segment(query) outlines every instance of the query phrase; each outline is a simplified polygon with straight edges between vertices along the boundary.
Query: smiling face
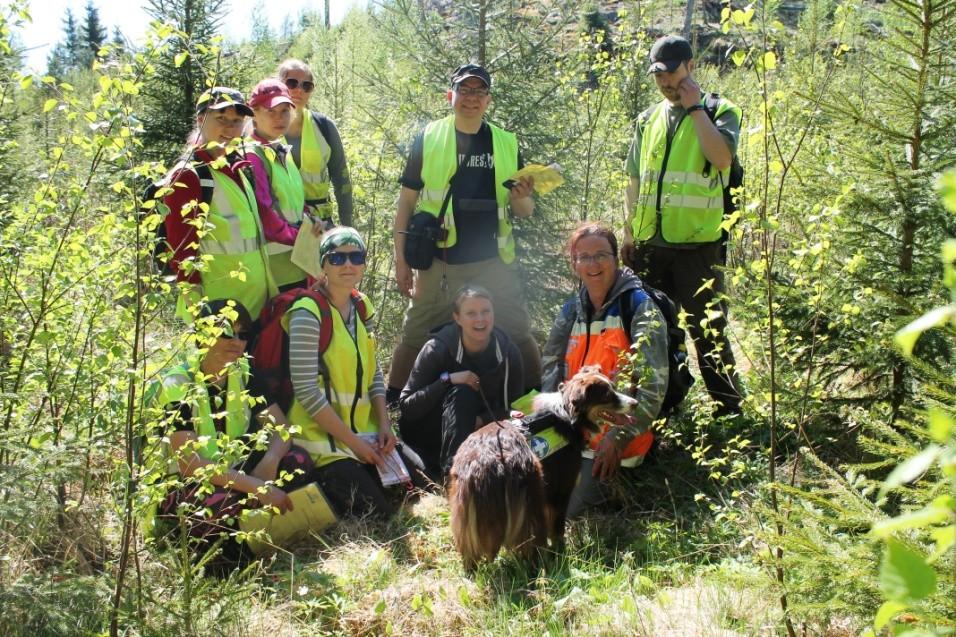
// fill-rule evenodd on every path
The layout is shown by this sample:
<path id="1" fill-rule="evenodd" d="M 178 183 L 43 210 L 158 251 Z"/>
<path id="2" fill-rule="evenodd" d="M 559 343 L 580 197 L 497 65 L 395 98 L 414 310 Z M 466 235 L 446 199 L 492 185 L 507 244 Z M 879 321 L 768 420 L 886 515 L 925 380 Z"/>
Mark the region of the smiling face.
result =
<path id="1" fill-rule="evenodd" d="M 613 249 L 610 243 L 605 237 L 596 235 L 584 235 L 576 241 L 572 248 L 572 260 L 575 273 L 583 282 L 592 298 L 598 298 L 603 299 L 610 290 L 615 280 L 617 272 L 617 264 Z"/>
<path id="2" fill-rule="evenodd" d="M 283 102 L 272 108 L 260 107 L 254 108 L 255 115 L 254 118 L 255 130 L 262 137 L 270 141 L 277 139 L 286 133 L 291 123 L 293 115 L 293 108 L 291 104 Z"/>
<path id="3" fill-rule="evenodd" d="M 365 271 L 365 264 L 357 265 L 353 264 L 350 258 L 345 258 L 341 265 L 332 265 L 327 254 L 321 266 L 328 279 L 328 288 L 335 289 L 350 290 L 357 287 Z M 334 249 L 332 253 L 346 254 L 351 253 L 363 253 L 363 249 L 351 244 L 345 244 Z"/>
<path id="4" fill-rule="evenodd" d="M 219 110 L 208 110 L 196 117 L 202 143 L 217 142 L 224 145 L 241 136 L 246 117 L 237 111 L 234 107 L 230 106 Z"/>
<path id="5" fill-rule="evenodd" d="M 474 351 L 484 349 L 490 340 L 494 324 L 494 311 L 492 302 L 486 298 L 478 296 L 473 296 L 462 299 L 458 311 L 452 313 L 455 321 L 461 328 L 463 341 L 467 350 Z"/>
<path id="6" fill-rule="evenodd" d="M 468 77 L 447 93 L 456 117 L 469 121 L 476 121 L 481 119 L 492 101 L 488 87 L 479 77 Z"/>

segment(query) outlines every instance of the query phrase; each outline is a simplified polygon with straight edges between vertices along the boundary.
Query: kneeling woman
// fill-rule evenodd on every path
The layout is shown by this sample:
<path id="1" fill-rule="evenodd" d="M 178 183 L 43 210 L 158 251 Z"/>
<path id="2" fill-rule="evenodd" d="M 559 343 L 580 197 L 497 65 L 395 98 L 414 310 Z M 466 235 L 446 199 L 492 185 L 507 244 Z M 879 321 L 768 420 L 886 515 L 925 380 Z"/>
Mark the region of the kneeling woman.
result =
<path id="1" fill-rule="evenodd" d="M 403 439 L 422 457 L 429 474 L 436 482 L 448 473 L 457 449 L 468 435 L 483 424 L 507 417 L 510 411 L 510 402 L 520 397 L 524 388 L 522 360 L 517 348 L 503 331 L 494 327 L 494 310 L 490 292 L 479 286 L 465 286 L 456 293 L 453 308 L 453 321 L 436 329 L 419 354 L 400 398 L 401 413 L 400 428 Z"/>
<path id="2" fill-rule="evenodd" d="M 375 344 L 371 334 L 371 307 L 367 298 L 356 290 L 365 270 L 366 246 L 358 233 L 350 227 L 338 227 L 324 234 L 320 247 L 320 262 L 324 278 L 313 288 L 326 297 L 330 306 L 326 317 L 315 300 L 305 295 L 294 302 L 283 320 L 289 335 L 289 368 L 295 397 L 289 411 L 289 421 L 303 429 L 295 441 L 310 452 L 317 467 L 315 474 L 318 482 L 339 514 L 388 516 L 394 511 L 386 498 L 375 466 L 390 470 L 387 458 L 397 444 L 386 409 L 384 381 L 375 357 Z M 325 351 L 319 350 L 323 319 L 331 321 L 331 338 Z M 413 465 L 405 457 L 405 462 L 414 479 Z M 365 321 L 360 315 L 360 306 L 365 308 Z"/>
<path id="3" fill-rule="evenodd" d="M 247 560 L 251 554 L 229 532 L 241 510 L 270 505 L 282 513 L 292 507 L 287 491 L 307 484 L 314 465 L 306 452 L 291 445 L 291 440 L 271 433 L 266 451 L 255 451 L 242 457 L 252 436 L 266 422 L 285 424 L 285 417 L 277 406 L 259 401 L 258 412 L 249 405 L 259 394 L 249 378 L 247 361 L 243 356 L 252 320 L 247 310 L 235 301 L 216 300 L 202 307 L 200 323 L 219 333 L 198 362 L 174 367 L 163 373 L 158 399 L 172 431 L 169 435 L 169 471 L 182 477 L 182 485 L 171 491 L 159 507 L 159 518 L 179 526 L 180 514 L 185 512 L 185 528 L 189 536 L 198 540 L 197 547 L 202 554 L 218 539 L 224 535 L 221 558 L 212 562 L 217 569 L 233 567 Z M 281 487 L 275 482 L 285 474 L 290 477 Z M 234 313 L 238 317 L 233 321 L 224 317 Z"/>

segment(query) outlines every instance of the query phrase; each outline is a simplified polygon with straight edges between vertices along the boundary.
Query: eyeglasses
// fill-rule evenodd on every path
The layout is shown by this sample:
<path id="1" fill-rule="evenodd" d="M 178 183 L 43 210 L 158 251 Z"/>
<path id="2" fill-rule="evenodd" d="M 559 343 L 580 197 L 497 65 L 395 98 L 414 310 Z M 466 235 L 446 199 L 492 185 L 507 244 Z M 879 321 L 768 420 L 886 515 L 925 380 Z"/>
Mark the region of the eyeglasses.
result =
<path id="1" fill-rule="evenodd" d="M 326 255 L 329 264 L 333 266 L 343 266 L 348 260 L 355 266 L 366 264 L 366 251 L 353 251 L 351 252 L 331 252 Z"/>
<path id="2" fill-rule="evenodd" d="M 306 80 L 301 82 L 297 79 L 293 78 L 286 78 L 283 83 L 291 90 L 298 89 L 301 85 L 301 88 L 304 92 L 309 93 L 313 91 L 315 87 L 314 82 Z"/>
<path id="3" fill-rule="evenodd" d="M 587 264 L 596 263 L 612 259 L 615 256 L 610 252 L 603 251 L 592 254 L 576 254 L 573 258 L 574 262 L 578 264 Z"/>
<path id="4" fill-rule="evenodd" d="M 454 90 L 463 97 L 475 96 L 476 97 L 486 97 L 490 95 L 490 90 L 487 88 L 474 88 L 461 86 L 457 86 Z"/>

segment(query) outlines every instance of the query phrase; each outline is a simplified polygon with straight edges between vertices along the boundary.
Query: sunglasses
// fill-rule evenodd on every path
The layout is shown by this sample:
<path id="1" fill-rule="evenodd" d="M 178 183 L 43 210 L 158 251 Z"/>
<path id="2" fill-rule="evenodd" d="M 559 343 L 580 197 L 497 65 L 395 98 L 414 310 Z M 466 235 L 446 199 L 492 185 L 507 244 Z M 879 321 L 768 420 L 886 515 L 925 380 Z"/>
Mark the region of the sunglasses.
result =
<path id="1" fill-rule="evenodd" d="M 291 90 L 301 87 L 303 91 L 308 93 L 313 91 L 315 87 L 314 82 L 306 80 L 307 81 L 300 81 L 294 78 L 288 78 L 284 80 L 284 84 Z"/>
<path id="2" fill-rule="evenodd" d="M 352 252 L 332 252 L 326 255 L 329 264 L 333 266 L 343 266 L 348 260 L 355 266 L 366 264 L 366 251 L 354 251 Z"/>

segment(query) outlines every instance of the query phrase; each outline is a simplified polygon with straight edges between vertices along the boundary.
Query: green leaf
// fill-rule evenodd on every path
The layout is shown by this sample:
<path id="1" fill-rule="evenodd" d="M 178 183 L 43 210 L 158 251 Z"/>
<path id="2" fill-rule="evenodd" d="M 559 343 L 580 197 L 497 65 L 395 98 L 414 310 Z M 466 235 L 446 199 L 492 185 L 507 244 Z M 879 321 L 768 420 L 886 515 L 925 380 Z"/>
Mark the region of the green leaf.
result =
<path id="1" fill-rule="evenodd" d="M 50 98 L 45 101 L 43 108 L 43 112 L 46 113 L 53 109 L 58 103 L 58 100 L 54 98 Z"/>
<path id="2" fill-rule="evenodd" d="M 377 616 L 381 614 L 386 610 L 387 606 L 385 599 L 380 599 L 378 603 L 374 606 L 374 612 Z"/>
<path id="3" fill-rule="evenodd" d="M 950 211 L 956 213 L 956 171 L 952 170 L 943 174 L 939 179 L 937 185 L 943 205 Z"/>
<path id="4" fill-rule="evenodd" d="M 767 70 L 771 70 L 776 68 L 776 56 L 773 51 L 769 51 L 764 54 L 763 59 L 763 67 Z"/>
<path id="5" fill-rule="evenodd" d="M 956 421 L 948 414 L 935 406 L 928 411 L 928 430 L 932 439 L 941 444 L 945 444 L 951 436 L 956 435 Z"/>
<path id="6" fill-rule="evenodd" d="M 874 621 L 874 628 L 878 631 L 887 625 L 891 619 L 908 607 L 900 602 L 891 600 L 884 602 L 877 612 Z"/>
<path id="7" fill-rule="evenodd" d="M 951 321 L 956 317 L 956 303 L 946 306 L 935 308 L 909 324 L 898 331 L 894 337 L 895 342 L 904 355 L 911 356 L 915 344 L 922 333 Z"/>
<path id="8" fill-rule="evenodd" d="M 734 64 L 739 67 L 743 64 L 746 59 L 747 55 L 745 51 L 741 50 L 737 50 L 732 54 L 731 58 Z"/>
<path id="9" fill-rule="evenodd" d="M 901 515 L 874 525 L 872 532 L 876 537 L 885 538 L 898 531 L 909 529 L 923 528 L 927 526 L 944 522 L 949 518 L 951 507 L 946 505 L 953 499 L 947 496 L 942 496 L 926 507 L 922 509 Z"/>
<path id="10" fill-rule="evenodd" d="M 174 61 L 175 67 L 179 68 L 185 61 L 189 55 L 187 51 L 183 51 L 178 54 L 174 57 Z"/>
<path id="11" fill-rule="evenodd" d="M 923 556 L 893 540 L 888 540 L 881 565 L 879 577 L 880 588 L 888 599 L 902 602 L 906 601 L 923 599 L 932 593 L 936 587 L 936 573 L 927 563 Z"/>
<path id="12" fill-rule="evenodd" d="M 956 544 L 956 525 L 951 525 L 947 527 L 935 529 L 931 532 L 931 536 L 936 543 L 936 547 L 933 553 L 930 557 L 930 560 L 935 560 L 942 556 L 952 547 Z"/>
<path id="13" fill-rule="evenodd" d="M 896 487 L 910 482 L 918 477 L 926 471 L 935 461 L 942 449 L 937 445 L 933 444 L 915 456 L 909 458 L 894 469 L 886 479 L 878 497 L 882 498 L 885 493 Z"/>

